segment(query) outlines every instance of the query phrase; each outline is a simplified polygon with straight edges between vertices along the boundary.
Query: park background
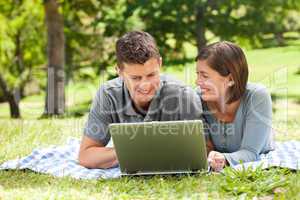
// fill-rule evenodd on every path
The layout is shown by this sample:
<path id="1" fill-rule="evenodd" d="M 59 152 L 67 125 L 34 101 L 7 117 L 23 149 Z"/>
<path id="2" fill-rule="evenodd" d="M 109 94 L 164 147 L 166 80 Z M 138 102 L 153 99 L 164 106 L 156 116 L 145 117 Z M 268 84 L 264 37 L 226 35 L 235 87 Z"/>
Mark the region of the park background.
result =
<path id="1" fill-rule="evenodd" d="M 195 88 L 195 57 L 199 49 L 207 44 L 222 40 L 231 41 L 241 46 L 245 52 L 248 61 L 250 73 L 249 81 L 261 83 L 267 86 L 272 96 L 273 106 L 273 127 L 276 131 L 275 140 L 280 141 L 300 139 L 300 0 L 248 0 L 181 0 L 158 0 L 154 1 L 138 0 L 80 0 L 76 1 L 64 0 L 0 0 L 0 163 L 27 155 L 35 148 L 50 145 L 64 144 L 69 137 L 80 138 L 90 105 L 96 91 L 102 83 L 116 76 L 115 69 L 116 60 L 114 53 L 116 40 L 126 32 L 134 30 L 143 30 L 152 34 L 157 41 L 163 60 L 163 72 L 174 76 Z M 251 198 L 255 196 L 262 198 L 299 198 L 300 182 L 300 174 L 278 169 L 266 170 L 253 172 L 208 176 L 204 175 L 183 177 L 125 178 L 118 180 L 78 181 L 68 178 L 56 178 L 27 171 L 0 171 L 0 199 L 124 199 L 225 198 Z"/>

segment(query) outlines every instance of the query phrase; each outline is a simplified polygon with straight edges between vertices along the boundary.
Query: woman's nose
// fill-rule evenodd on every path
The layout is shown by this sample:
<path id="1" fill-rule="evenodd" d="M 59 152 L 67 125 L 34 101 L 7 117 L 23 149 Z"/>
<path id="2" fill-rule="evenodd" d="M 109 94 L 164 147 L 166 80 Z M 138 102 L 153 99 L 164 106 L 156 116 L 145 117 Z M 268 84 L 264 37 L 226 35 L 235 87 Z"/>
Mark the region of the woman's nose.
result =
<path id="1" fill-rule="evenodd" d="M 195 82 L 197 86 L 198 85 L 199 86 L 203 84 L 204 83 L 203 80 L 202 80 L 199 78 L 197 78 Z"/>

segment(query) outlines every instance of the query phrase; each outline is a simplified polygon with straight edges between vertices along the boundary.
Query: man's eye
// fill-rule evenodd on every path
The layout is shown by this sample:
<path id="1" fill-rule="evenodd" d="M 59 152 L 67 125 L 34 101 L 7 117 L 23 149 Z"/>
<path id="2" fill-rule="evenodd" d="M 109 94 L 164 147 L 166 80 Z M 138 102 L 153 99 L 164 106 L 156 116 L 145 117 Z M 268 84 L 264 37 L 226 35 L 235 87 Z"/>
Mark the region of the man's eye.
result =
<path id="1" fill-rule="evenodd" d="M 139 77 L 133 77 L 130 79 L 135 80 L 139 80 L 141 78 Z"/>

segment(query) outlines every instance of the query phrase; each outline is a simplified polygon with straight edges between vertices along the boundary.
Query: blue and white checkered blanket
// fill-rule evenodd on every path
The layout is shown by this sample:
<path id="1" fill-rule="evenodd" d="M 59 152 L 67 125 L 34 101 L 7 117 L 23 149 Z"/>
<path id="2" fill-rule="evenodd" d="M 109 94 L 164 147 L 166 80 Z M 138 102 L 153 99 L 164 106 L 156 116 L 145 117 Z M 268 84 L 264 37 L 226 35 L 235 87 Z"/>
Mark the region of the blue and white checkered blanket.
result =
<path id="1" fill-rule="evenodd" d="M 116 178 L 120 176 L 120 170 L 118 167 L 107 169 L 89 169 L 84 167 L 79 164 L 77 159 L 80 146 L 80 140 L 73 138 L 69 138 L 65 146 L 51 146 L 47 148 L 34 149 L 31 154 L 20 159 L 8 161 L 0 165 L 0 170 L 9 169 L 28 169 L 32 170 L 36 172 L 50 174 L 59 177 L 69 176 L 78 179 L 97 179 L 101 178 L 105 179 L 112 178 Z M 107 146 L 113 146 L 110 142 Z"/>
<path id="2" fill-rule="evenodd" d="M 118 167 L 107 169 L 88 169 L 79 165 L 77 159 L 80 142 L 78 139 L 70 138 L 65 146 L 53 146 L 46 148 L 36 149 L 29 155 L 20 159 L 8 161 L 0 165 L 0 170 L 13 169 L 29 169 L 36 172 L 50 174 L 59 177 L 69 176 L 78 179 L 96 179 L 103 178 L 101 179 L 116 178 L 120 176 L 120 170 Z M 264 168 L 275 166 L 289 168 L 295 170 L 300 170 L 300 141 L 288 141 L 286 142 L 277 142 L 275 146 L 275 150 L 267 154 L 261 156 L 261 160 L 255 162 L 251 162 L 238 165 L 232 167 L 239 169 L 250 166 L 255 167 L 261 166 Z"/>

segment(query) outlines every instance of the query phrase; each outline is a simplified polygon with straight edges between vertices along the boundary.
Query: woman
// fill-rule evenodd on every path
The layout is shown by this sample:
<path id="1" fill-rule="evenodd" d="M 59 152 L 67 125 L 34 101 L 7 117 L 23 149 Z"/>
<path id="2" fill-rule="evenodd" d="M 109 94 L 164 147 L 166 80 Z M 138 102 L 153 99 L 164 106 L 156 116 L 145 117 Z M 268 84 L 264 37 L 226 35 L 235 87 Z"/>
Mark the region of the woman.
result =
<path id="1" fill-rule="evenodd" d="M 209 163 L 213 170 L 218 171 L 222 169 L 226 165 L 235 165 L 241 162 L 246 162 L 258 160 L 260 154 L 265 153 L 272 150 L 271 124 L 272 122 L 272 104 L 270 95 L 265 87 L 261 85 L 248 83 L 248 65 L 244 54 L 241 48 L 234 44 L 229 42 L 224 41 L 211 44 L 205 47 L 201 50 L 196 58 L 197 64 L 197 82 L 203 105 L 203 118 L 207 142 L 210 150 L 208 157 Z"/>

